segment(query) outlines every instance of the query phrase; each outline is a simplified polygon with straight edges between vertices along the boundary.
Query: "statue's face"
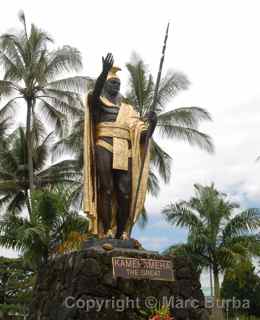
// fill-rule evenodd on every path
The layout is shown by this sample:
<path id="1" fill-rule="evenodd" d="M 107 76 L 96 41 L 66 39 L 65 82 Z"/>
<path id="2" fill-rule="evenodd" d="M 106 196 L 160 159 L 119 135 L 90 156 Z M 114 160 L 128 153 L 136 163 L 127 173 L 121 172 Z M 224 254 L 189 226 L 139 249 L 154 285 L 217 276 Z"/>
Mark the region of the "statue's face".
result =
<path id="1" fill-rule="evenodd" d="M 120 89 L 121 82 L 120 81 L 118 78 L 112 78 L 108 79 L 105 83 L 104 88 L 107 93 L 111 96 L 115 96 L 119 93 Z"/>

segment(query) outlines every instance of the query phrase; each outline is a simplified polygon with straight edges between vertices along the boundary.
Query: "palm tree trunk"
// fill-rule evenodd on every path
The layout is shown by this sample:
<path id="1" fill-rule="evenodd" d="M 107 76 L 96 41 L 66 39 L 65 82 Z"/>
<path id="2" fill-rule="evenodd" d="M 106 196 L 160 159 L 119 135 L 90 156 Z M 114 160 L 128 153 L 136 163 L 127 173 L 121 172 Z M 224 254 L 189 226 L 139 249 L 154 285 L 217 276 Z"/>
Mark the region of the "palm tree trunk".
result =
<path id="1" fill-rule="evenodd" d="M 219 272 L 217 266 L 213 264 L 212 269 L 213 269 L 214 287 L 214 307 L 212 311 L 213 311 L 213 319 L 216 320 L 223 320 L 224 318 L 223 312 L 221 304 L 220 295 L 220 289 L 219 276 Z"/>
<path id="2" fill-rule="evenodd" d="M 29 181 L 29 185 L 30 195 L 31 195 L 34 188 L 33 173 L 33 165 L 32 152 L 31 125 L 32 105 L 32 100 L 33 99 L 29 98 L 27 100 L 27 112 L 26 131 L 27 148 L 28 164 Z"/>
<path id="3" fill-rule="evenodd" d="M 31 199 L 30 192 L 29 190 L 26 190 L 26 203 L 29 214 L 29 218 L 30 216 L 31 218 L 32 214 Z"/>
<path id="4" fill-rule="evenodd" d="M 210 264 L 209 268 L 210 282 L 210 294 L 212 298 L 213 296 L 213 284 L 212 269 L 212 265 Z"/>
<path id="5" fill-rule="evenodd" d="M 214 286 L 214 293 L 215 299 L 220 299 L 220 288 L 219 277 L 219 273 L 216 267 L 214 266 L 213 267 Z"/>

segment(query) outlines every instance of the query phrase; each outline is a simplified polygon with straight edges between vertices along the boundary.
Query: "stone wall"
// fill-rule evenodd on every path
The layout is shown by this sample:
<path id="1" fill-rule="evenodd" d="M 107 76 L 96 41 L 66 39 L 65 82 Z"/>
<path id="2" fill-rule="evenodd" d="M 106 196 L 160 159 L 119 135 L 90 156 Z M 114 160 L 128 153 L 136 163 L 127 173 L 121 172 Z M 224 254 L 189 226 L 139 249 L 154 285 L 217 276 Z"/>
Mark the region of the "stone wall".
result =
<path id="1" fill-rule="evenodd" d="M 95 248 L 76 252 L 62 256 L 50 262 L 39 274 L 34 292 L 29 320 L 93 320 L 97 319 L 122 320 L 138 320 L 142 319 L 138 309 L 144 309 L 144 303 L 149 304 L 149 298 L 153 305 L 155 300 L 165 299 L 171 297 L 171 302 L 175 301 L 175 307 L 172 312 L 176 320 L 196 319 L 207 319 L 208 315 L 204 308 L 204 298 L 198 276 L 192 267 L 191 261 L 184 257 L 168 257 L 153 253 L 140 250 L 115 249 L 109 252 Z M 112 256 L 118 256 L 157 259 L 169 259 L 173 260 L 175 282 L 129 279 L 114 279 L 112 272 Z M 196 308 L 192 308 L 190 300 L 196 301 Z M 102 306 L 101 311 L 97 311 Z"/>

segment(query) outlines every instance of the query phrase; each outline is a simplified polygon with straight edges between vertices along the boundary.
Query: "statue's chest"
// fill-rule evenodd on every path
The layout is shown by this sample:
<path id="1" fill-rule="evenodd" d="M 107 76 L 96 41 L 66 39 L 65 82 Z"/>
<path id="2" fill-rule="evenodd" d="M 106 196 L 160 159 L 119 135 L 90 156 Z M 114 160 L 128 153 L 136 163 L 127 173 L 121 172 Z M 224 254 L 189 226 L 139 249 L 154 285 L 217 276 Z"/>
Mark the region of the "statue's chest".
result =
<path id="1" fill-rule="evenodd" d="M 100 102 L 100 113 L 99 120 L 100 122 L 111 121 L 116 121 L 119 111 L 120 108 L 118 107 L 107 106 Z"/>

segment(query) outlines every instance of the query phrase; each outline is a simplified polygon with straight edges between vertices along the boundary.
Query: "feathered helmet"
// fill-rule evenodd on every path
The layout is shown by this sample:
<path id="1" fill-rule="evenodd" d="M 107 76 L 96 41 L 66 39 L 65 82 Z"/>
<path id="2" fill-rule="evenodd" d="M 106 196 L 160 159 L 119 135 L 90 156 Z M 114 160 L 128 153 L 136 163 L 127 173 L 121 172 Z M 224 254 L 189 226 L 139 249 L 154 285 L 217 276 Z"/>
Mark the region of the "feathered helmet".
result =
<path id="1" fill-rule="evenodd" d="M 122 70 L 121 68 L 114 66 L 113 66 L 108 73 L 107 79 L 105 80 L 108 80 L 112 78 L 115 78 L 120 79 L 117 73 L 117 72 Z"/>

